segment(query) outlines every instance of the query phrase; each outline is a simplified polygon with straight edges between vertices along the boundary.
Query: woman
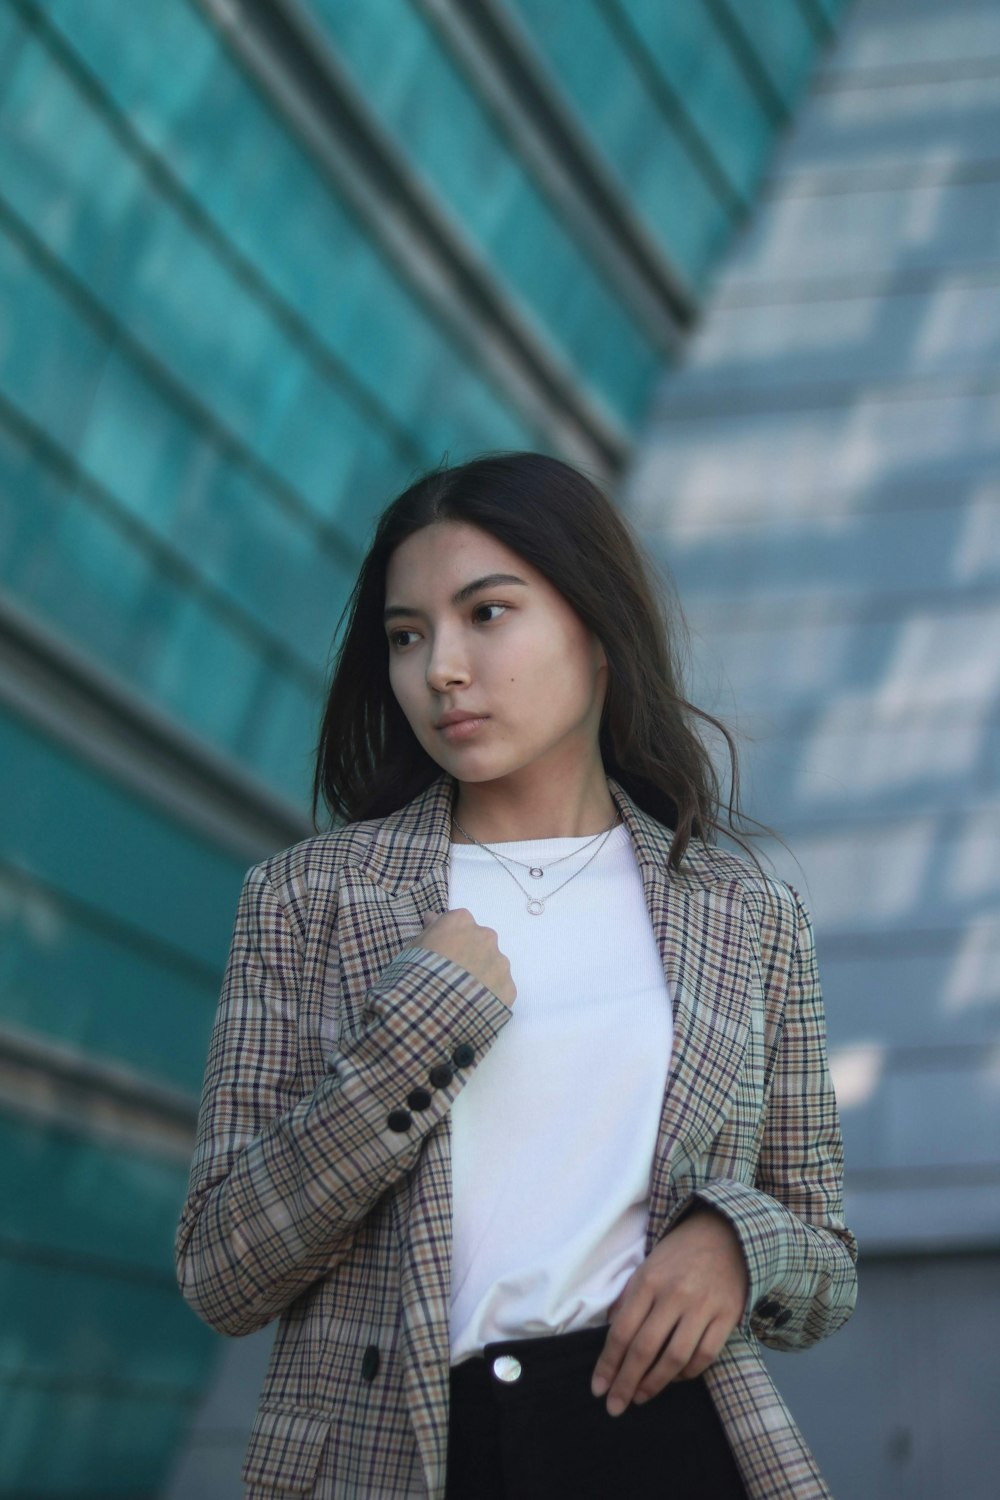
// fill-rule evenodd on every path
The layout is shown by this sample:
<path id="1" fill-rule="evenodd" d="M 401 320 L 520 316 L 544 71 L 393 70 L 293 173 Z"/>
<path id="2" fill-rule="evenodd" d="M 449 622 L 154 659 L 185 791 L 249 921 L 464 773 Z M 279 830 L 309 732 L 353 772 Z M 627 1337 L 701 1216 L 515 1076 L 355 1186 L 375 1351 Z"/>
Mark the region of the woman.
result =
<path id="1" fill-rule="evenodd" d="M 190 1190 L 177 1237 L 179 1280 L 186 1299 L 212 1327 L 239 1336 L 281 1317 L 244 1470 L 249 1495 L 454 1500 L 661 1493 L 677 1497 L 820 1497 L 828 1491 L 765 1369 L 756 1343 L 797 1350 L 837 1329 L 854 1307 L 856 1246 L 841 1217 L 842 1159 L 809 918 L 794 890 L 709 842 L 723 825 L 717 781 L 678 686 L 667 624 L 632 535 L 599 490 L 567 464 L 536 454 L 505 454 L 432 473 L 413 484 L 384 514 L 354 590 L 322 727 L 315 787 L 341 825 L 251 869 L 244 884 L 208 1065 Z"/>

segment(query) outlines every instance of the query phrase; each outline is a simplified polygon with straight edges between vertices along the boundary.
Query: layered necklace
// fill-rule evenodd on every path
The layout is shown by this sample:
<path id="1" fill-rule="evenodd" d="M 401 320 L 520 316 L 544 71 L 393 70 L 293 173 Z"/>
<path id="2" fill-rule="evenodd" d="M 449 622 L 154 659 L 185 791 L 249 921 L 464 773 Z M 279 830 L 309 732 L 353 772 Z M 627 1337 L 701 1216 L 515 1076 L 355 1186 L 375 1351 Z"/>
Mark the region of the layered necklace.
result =
<path id="1" fill-rule="evenodd" d="M 478 840 L 464 829 L 453 813 L 454 824 L 465 838 L 491 855 L 514 881 L 527 899 L 526 910 L 531 916 L 539 916 L 544 913 L 546 902 L 563 889 L 597 857 L 611 833 L 621 820 L 617 811 L 613 822 L 607 829 L 595 835 L 578 849 L 551 861 L 546 861 L 549 868 L 577 856 L 599 840 L 598 846 L 579 869 L 574 871 L 568 878 L 543 898 L 535 895 L 523 885 L 513 871 L 507 868 L 508 864 L 515 864 L 527 870 L 532 879 L 538 880 L 544 878 L 545 870 L 542 866 L 529 863 L 498 854 L 494 849 Z"/>

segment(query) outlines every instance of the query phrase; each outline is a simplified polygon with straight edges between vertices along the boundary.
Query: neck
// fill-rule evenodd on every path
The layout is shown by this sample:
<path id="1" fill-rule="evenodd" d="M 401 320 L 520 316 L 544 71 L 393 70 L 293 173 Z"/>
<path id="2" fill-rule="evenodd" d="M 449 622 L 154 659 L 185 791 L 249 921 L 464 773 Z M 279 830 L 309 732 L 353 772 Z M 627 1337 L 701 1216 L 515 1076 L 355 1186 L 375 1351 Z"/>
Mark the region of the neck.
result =
<path id="1" fill-rule="evenodd" d="M 617 808 L 611 796 L 603 766 L 599 764 L 593 771 L 568 784 L 562 782 L 555 784 L 548 778 L 529 784 L 508 785 L 508 779 L 482 783 L 460 782 L 455 807 L 455 817 L 475 840 L 484 843 L 499 843 L 565 837 L 580 837 L 597 834 L 610 827 L 617 817 Z M 461 831 L 455 827 L 453 835 L 457 842 L 468 842 Z"/>

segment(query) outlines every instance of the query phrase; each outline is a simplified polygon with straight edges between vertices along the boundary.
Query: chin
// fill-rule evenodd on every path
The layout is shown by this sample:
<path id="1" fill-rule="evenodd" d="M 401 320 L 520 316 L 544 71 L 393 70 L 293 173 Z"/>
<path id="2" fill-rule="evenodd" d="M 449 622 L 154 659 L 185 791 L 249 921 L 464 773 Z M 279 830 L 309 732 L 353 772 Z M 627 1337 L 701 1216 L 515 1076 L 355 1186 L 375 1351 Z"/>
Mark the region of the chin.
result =
<path id="1" fill-rule="evenodd" d="M 443 756 L 440 754 L 432 756 L 441 769 L 459 780 L 472 783 L 494 780 L 516 767 L 497 766 L 491 756 L 476 753 L 471 749 Z"/>
<path id="2" fill-rule="evenodd" d="M 453 761 L 442 767 L 455 778 L 462 781 L 472 783 L 492 780 L 502 773 L 481 765 L 476 765 L 471 757 L 461 758 L 455 757 Z"/>
<path id="3" fill-rule="evenodd" d="M 508 779 L 529 768 L 535 763 L 535 757 L 503 763 L 480 761 L 477 765 L 470 756 L 465 763 L 457 762 L 451 772 L 457 779 L 470 783 L 484 783 Z"/>

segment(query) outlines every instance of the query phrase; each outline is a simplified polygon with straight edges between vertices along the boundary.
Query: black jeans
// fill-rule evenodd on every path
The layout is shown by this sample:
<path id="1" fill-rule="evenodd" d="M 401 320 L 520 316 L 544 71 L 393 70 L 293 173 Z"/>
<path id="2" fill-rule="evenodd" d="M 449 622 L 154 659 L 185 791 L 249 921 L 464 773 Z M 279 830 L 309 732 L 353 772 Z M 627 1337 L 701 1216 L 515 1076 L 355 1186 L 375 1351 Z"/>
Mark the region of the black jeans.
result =
<path id="1" fill-rule="evenodd" d="M 640 1407 L 631 1403 L 619 1417 L 608 1416 L 605 1397 L 594 1398 L 589 1383 L 608 1330 L 606 1326 L 546 1337 L 487 1343 L 483 1354 L 461 1362 L 451 1370 L 446 1500 L 600 1500 L 663 1495 L 673 1500 L 748 1500 L 721 1423 L 702 1379 L 673 1383 Z M 522 1366 L 519 1378 L 506 1383 L 493 1372 L 494 1359 L 512 1354 Z"/>

